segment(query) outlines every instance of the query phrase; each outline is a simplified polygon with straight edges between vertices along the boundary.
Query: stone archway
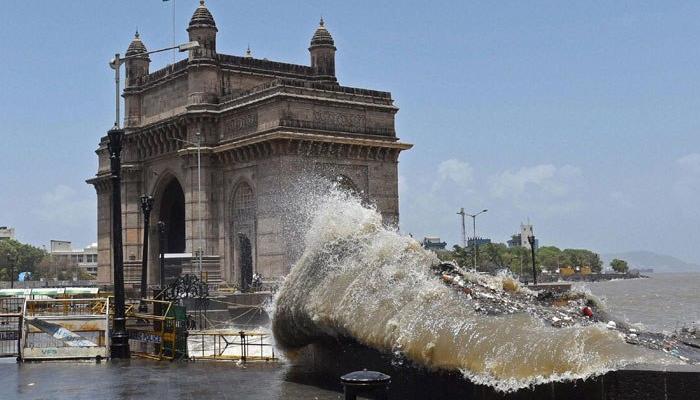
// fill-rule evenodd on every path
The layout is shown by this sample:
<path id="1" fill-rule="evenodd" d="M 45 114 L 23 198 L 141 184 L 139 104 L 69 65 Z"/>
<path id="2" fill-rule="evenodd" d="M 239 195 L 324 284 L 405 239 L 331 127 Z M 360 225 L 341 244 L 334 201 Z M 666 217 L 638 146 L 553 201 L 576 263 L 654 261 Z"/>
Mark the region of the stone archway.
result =
<path id="1" fill-rule="evenodd" d="M 232 253 L 230 269 L 235 282 L 237 282 L 241 289 L 246 289 L 250 285 L 255 268 L 256 242 L 256 203 L 255 194 L 251 186 L 245 182 L 240 182 L 233 192 L 231 206 L 230 235 L 231 255 Z"/>
<path id="2" fill-rule="evenodd" d="M 165 253 L 184 253 L 186 248 L 185 223 L 185 197 L 182 188 L 177 179 L 173 178 L 168 182 L 159 199 L 155 200 L 159 202 L 159 220 L 165 222 Z"/>
<path id="3" fill-rule="evenodd" d="M 253 278 L 253 267 L 252 248 L 250 239 L 245 233 L 238 233 L 238 244 L 239 252 L 238 262 L 240 266 L 240 278 L 239 283 L 241 291 L 247 291 L 251 286 Z"/>

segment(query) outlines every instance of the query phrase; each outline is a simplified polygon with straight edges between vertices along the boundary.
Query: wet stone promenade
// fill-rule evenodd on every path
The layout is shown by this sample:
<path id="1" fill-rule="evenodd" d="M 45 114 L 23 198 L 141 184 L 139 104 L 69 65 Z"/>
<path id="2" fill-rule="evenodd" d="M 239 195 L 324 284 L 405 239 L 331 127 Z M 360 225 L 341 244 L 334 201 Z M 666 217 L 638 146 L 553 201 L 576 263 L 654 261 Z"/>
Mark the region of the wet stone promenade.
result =
<path id="1" fill-rule="evenodd" d="M 229 362 L 158 362 L 147 360 L 136 360 L 113 362 L 51 362 L 18 364 L 12 359 L 0 359 L 0 399 L 91 399 L 218 399 L 272 400 L 281 399 L 305 399 L 334 400 L 343 398 L 343 393 L 286 381 L 287 370 L 283 365 L 248 365 L 245 369 Z"/>

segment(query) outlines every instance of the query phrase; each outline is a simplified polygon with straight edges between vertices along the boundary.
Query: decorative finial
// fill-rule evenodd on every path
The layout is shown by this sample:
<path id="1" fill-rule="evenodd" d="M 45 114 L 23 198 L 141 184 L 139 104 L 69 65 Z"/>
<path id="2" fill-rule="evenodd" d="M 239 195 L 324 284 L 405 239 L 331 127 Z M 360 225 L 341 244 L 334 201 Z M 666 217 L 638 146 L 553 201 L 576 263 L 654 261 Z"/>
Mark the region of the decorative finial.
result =
<path id="1" fill-rule="evenodd" d="M 200 6 L 205 6 L 205 2 L 204 0 L 200 0 L 200 2 L 199 0 Z"/>
<path id="2" fill-rule="evenodd" d="M 319 24 L 321 28 L 322 27 L 324 26 L 324 21 L 322 16 L 321 16 Z"/>
<path id="3" fill-rule="evenodd" d="M 140 35 L 137 27 L 135 33 L 135 37 L 136 39 L 140 38 Z"/>
<path id="4" fill-rule="evenodd" d="M 245 58 L 252 58 L 252 54 L 249 43 L 245 54 Z"/>

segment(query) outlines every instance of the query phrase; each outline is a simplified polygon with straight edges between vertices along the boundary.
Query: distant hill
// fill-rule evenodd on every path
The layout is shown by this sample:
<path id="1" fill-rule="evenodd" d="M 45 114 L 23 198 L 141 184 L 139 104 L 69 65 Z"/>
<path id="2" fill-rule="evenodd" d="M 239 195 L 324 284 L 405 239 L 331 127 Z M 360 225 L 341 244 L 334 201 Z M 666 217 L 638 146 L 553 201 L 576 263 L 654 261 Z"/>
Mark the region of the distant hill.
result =
<path id="1" fill-rule="evenodd" d="M 655 272 L 700 272 L 700 265 L 687 262 L 675 257 L 656 253 L 648 251 L 633 251 L 624 253 L 601 254 L 605 266 L 608 267 L 611 260 L 615 258 L 622 259 L 628 262 L 631 268 L 653 268 Z"/>

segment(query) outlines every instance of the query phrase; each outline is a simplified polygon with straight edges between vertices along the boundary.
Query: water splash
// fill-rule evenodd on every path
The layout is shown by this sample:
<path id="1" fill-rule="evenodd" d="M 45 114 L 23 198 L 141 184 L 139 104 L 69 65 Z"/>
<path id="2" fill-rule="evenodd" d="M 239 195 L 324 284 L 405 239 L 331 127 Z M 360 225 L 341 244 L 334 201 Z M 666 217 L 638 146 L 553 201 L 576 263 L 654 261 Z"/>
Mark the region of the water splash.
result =
<path id="1" fill-rule="evenodd" d="M 494 316 L 476 314 L 467 297 L 444 285 L 430 272 L 430 266 L 439 262 L 434 253 L 424 250 L 417 241 L 383 225 L 380 214 L 372 207 L 364 205 L 359 199 L 338 190 L 331 189 L 300 203 L 307 205 L 304 250 L 277 294 L 273 308 L 273 330 L 277 345 L 283 349 L 294 350 L 312 343 L 323 337 L 350 337 L 365 345 L 387 353 L 393 353 L 429 368 L 461 371 L 465 377 L 476 383 L 488 385 L 502 391 L 511 391 L 548 381 L 583 378 L 603 373 L 627 364 L 640 362 L 669 363 L 674 361 L 661 354 L 626 344 L 619 335 L 598 324 L 554 329 L 528 313 Z M 502 277 L 495 277 L 488 284 L 502 288 Z"/>

